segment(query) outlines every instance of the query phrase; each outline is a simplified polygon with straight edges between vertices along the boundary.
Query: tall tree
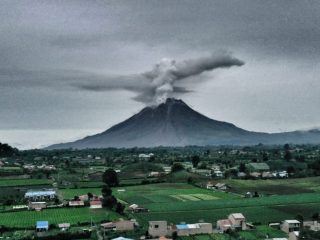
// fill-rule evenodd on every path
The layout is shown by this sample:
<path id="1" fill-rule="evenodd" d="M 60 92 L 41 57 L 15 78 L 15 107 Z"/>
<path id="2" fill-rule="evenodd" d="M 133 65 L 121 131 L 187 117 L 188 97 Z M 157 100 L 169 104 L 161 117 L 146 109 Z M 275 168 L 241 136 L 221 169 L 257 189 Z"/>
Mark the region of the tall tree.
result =
<path id="1" fill-rule="evenodd" d="M 194 168 L 196 168 L 198 165 L 200 161 L 200 157 L 197 155 L 193 155 L 191 158 L 192 163 Z"/>
<path id="2" fill-rule="evenodd" d="M 109 186 L 112 187 L 118 186 L 119 184 L 119 182 L 117 174 L 114 170 L 110 168 L 111 169 L 107 169 L 104 173 L 102 177 L 103 182 Z"/>

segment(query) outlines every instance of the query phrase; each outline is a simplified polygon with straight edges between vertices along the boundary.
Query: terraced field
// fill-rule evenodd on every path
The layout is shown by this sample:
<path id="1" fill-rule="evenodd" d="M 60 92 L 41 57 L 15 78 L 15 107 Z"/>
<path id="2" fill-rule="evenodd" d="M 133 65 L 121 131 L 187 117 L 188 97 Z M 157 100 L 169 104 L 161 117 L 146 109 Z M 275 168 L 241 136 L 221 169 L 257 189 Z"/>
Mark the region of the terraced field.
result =
<path id="1" fill-rule="evenodd" d="M 0 182 L 0 187 L 7 187 L 24 186 L 32 186 L 30 187 L 37 185 L 49 185 L 50 183 L 51 182 L 47 179 L 1 179 Z"/>

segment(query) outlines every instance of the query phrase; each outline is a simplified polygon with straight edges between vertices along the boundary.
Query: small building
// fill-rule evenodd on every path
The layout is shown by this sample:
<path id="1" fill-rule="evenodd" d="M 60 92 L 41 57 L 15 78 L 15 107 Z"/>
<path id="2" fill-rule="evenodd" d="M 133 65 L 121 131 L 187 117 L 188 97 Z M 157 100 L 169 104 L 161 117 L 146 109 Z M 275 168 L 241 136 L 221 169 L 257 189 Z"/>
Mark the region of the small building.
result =
<path id="1" fill-rule="evenodd" d="M 81 200 L 77 201 L 69 201 L 68 205 L 70 206 L 68 207 L 82 207 L 86 204 L 83 203 L 85 202 Z"/>
<path id="2" fill-rule="evenodd" d="M 168 234 L 168 226 L 167 221 L 149 221 L 149 225 L 148 232 L 150 236 L 155 237 L 167 236 Z"/>
<path id="3" fill-rule="evenodd" d="M 179 224 L 175 225 L 175 228 L 178 236 L 187 236 L 201 234 L 211 234 L 213 231 L 212 224 L 210 223 L 196 223 L 194 224 Z"/>
<path id="4" fill-rule="evenodd" d="M 221 178 L 219 177 L 223 177 L 223 172 L 219 170 L 214 170 L 213 172 L 213 176 L 216 177 Z"/>
<path id="5" fill-rule="evenodd" d="M 222 191 L 225 191 L 230 188 L 226 183 L 219 183 L 215 184 L 214 188 L 215 186 L 215 189 Z"/>
<path id="6" fill-rule="evenodd" d="M 53 200 L 57 195 L 55 190 L 51 189 L 45 189 L 41 190 L 30 190 L 25 193 L 25 198 L 32 201 L 45 200 Z"/>
<path id="7" fill-rule="evenodd" d="M 304 228 L 308 229 L 312 231 L 320 231 L 320 223 L 317 221 L 304 221 L 303 224 Z"/>
<path id="8" fill-rule="evenodd" d="M 70 223 L 61 223 L 57 225 L 59 226 L 58 227 L 63 231 L 64 231 L 70 228 Z"/>
<path id="9" fill-rule="evenodd" d="M 118 238 L 114 238 L 111 240 L 133 240 L 133 239 L 121 237 L 116 237 Z"/>
<path id="10" fill-rule="evenodd" d="M 48 221 L 37 221 L 36 224 L 36 231 L 40 232 L 43 231 L 47 231 L 49 229 L 49 225 Z"/>
<path id="11" fill-rule="evenodd" d="M 281 225 L 281 230 L 287 233 L 293 232 L 296 231 L 300 231 L 300 222 L 297 220 L 285 220 Z"/>
<path id="12" fill-rule="evenodd" d="M 213 182 L 209 181 L 206 186 L 206 188 L 211 190 L 215 189 L 215 186 Z"/>
<path id="13" fill-rule="evenodd" d="M 218 220 L 217 223 L 217 229 L 224 232 L 228 230 L 229 229 L 235 230 L 236 229 L 246 230 L 247 229 L 247 225 L 246 220 L 242 213 L 232 213 L 234 214 L 230 214 L 227 219 Z"/>
<path id="14" fill-rule="evenodd" d="M 28 207 L 29 210 L 33 210 L 40 211 L 44 208 L 48 207 L 47 206 L 46 202 L 29 202 Z"/>
<path id="15" fill-rule="evenodd" d="M 106 229 L 118 231 L 127 231 L 134 230 L 134 228 L 135 222 L 127 220 L 121 220 L 119 221 L 103 223 L 100 225 L 105 229 Z"/>
<path id="16" fill-rule="evenodd" d="M 90 208 L 92 208 L 97 209 L 102 208 L 102 204 L 101 200 L 94 200 L 90 201 Z"/>
<path id="17" fill-rule="evenodd" d="M 231 222 L 232 225 L 234 229 L 240 229 L 244 230 L 245 227 L 243 226 L 247 223 L 246 222 L 244 215 L 241 213 L 233 213 L 228 216 L 228 218 Z"/>
<path id="18" fill-rule="evenodd" d="M 149 210 L 146 208 L 139 206 L 137 204 L 133 204 L 129 206 L 129 210 L 130 210 L 134 213 L 144 212 L 148 212 Z"/>

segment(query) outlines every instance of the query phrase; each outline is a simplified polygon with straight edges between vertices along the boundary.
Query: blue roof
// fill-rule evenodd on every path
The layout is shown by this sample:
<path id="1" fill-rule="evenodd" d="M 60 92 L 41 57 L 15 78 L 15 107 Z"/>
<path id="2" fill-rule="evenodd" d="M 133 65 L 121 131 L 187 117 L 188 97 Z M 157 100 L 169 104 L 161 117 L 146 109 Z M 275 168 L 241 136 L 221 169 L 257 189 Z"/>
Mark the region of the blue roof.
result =
<path id="1" fill-rule="evenodd" d="M 37 221 L 36 224 L 36 228 L 48 228 L 49 226 L 49 225 L 48 221 Z"/>
<path id="2" fill-rule="evenodd" d="M 118 238 L 111 239 L 114 240 L 134 240 L 132 239 L 122 237 L 118 237 Z"/>
<path id="3" fill-rule="evenodd" d="M 177 229 L 181 230 L 184 229 L 188 229 L 188 225 L 186 224 L 178 224 L 176 225 Z"/>

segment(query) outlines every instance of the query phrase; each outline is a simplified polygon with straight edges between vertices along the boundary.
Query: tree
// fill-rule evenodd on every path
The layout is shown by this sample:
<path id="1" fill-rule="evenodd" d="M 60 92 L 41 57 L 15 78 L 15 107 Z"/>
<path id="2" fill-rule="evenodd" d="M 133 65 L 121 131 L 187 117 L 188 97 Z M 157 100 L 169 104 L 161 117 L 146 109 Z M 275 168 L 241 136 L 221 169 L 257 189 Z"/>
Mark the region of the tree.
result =
<path id="1" fill-rule="evenodd" d="M 200 161 L 200 157 L 197 155 L 193 155 L 191 158 L 192 163 L 194 168 L 196 168 L 198 165 Z"/>
<path id="2" fill-rule="evenodd" d="M 114 170 L 110 168 L 111 169 L 107 169 L 104 173 L 102 177 L 103 182 L 111 187 L 114 187 L 119 185 L 119 182 L 117 174 Z"/>
<path id="3" fill-rule="evenodd" d="M 93 198 L 93 194 L 90 192 L 87 193 L 88 199 L 92 199 Z"/>
<path id="4" fill-rule="evenodd" d="M 315 221 L 319 220 L 320 218 L 319 212 L 316 212 L 312 214 L 312 220 Z"/>
<path id="5" fill-rule="evenodd" d="M 244 163 L 240 163 L 239 170 L 239 172 L 246 172 L 246 167 Z"/>
<path id="6" fill-rule="evenodd" d="M 184 170 L 184 168 L 182 164 L 180 163 L 174 163 L 171 168 L 171 172 L 177 172 L 183 170 Z"/>
<path id="7" fill-rule="evenodd" d="M 117 202 L 115 211 L 120 214 L 123 214 L 124 213 L 125 205 L 121 204 L 123 203 Z"/>
<path id="8" fill-rule="evenodd" d="M 102 203 L 103 206 L 107 208 L 111 209 L 115 207 L 117 203 L 117 199 L 113 196 L 111 196 L 103 198 Z"/>
<path id="9" fill-rule="evenodd" d="M 110 185 L 103 185 L 101 192 L 102 190 L 102 194 L 103 198 L 106 198 L 112 196 L 112 189 L 108 186 Z"/>
<path id="10" fill-rule="evenodd" d="M 291 160 L 292 159 L 292 155 L 290 151 L 288 150 L 285 151 L 284 159 L 287 161 Z"/>

